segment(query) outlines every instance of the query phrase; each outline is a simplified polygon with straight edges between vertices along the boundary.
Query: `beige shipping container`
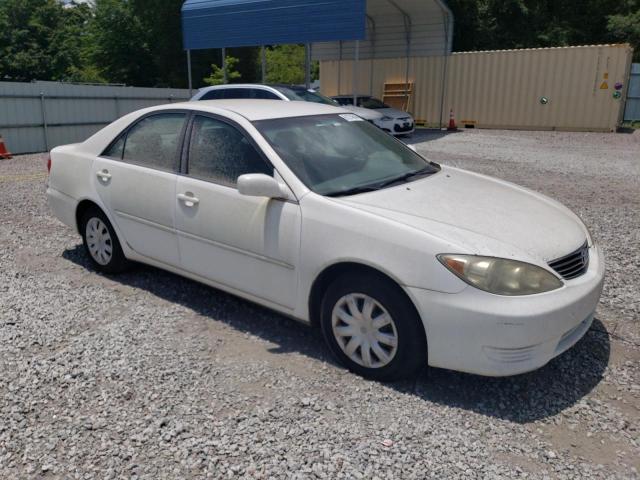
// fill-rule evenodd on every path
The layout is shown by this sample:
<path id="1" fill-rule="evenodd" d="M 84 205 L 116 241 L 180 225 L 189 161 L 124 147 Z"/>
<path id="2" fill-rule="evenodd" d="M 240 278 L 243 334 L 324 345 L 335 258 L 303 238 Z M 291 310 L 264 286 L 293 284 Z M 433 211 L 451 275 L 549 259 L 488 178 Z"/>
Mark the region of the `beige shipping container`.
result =
<path id="1" fill-rule="evenodd" d="M 454 53 L 449 56 L 414 57 L 409 59 L 409 79 L 414 85 L 409 109 L 417 119 L 430 126 L 449 123 L 449 110 L 453 109 L 458 126 L 473 126 L 480 128 L 587 131 L 614 131 L 622 120 L 633 51 L 628 44 Z M 382 97 L 385 83 L 405 83 L 407 68 L 407 58 L 391 59 L 360 60 L 356 77 L 358 85 L 357 93 Z M 353 94 L 354 64 L 351 60 L 322 61 L 320 67 L 320 81 L 322 92 L 327 95 Z M 615 98 L 616 83 L 621 83 L 620 98 Z"/>

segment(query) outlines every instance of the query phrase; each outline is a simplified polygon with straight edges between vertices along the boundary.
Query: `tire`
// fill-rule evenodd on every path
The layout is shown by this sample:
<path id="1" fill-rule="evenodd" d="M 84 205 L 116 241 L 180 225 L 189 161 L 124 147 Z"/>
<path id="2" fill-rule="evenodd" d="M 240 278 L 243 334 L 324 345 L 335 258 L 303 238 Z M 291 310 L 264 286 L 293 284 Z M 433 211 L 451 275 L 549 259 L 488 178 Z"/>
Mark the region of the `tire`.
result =
<path id="1" fill-rule="evenodd" d="M 354 273 L 341 276 L 328 287 L 321 304 L 320 323 L 324 338 L 335 357 L 349 370 L 366 378 L 382 381 L 393 381 L 415 376 L 421 369 L 427 367 L 427 344 L 423 326 L 416 309 L 399 286 L 384 276 L 373 273 Z"/>
<path id="2" fill-rule="evenodd" d="M 119 273 L 127 269 L 129 262 L 125 257 L 116 234 L 111 224 L 103 211 L 96 207 L 91 207 L 83 215 L 80 224 L 80 230 L 83 240 L 85 251 L 94 269 L 104 273 L 111 274 Z"/>

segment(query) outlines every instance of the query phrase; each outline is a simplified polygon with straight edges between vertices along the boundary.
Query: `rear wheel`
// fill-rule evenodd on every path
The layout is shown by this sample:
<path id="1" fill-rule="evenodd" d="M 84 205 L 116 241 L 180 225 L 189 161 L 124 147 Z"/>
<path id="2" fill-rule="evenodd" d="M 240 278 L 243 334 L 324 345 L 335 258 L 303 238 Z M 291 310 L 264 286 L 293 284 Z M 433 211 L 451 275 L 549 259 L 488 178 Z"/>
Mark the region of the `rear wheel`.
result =
<path id="1" fill-rule="evenodd" d="M 321 306 L 321 325 L 324 337 L 335 356 L 350 370 L 367 378 L 385 381 L 390 381 L 413 376 L 427 364 L 426 341 L 421 321 L 411 302 L 396 284 L 380 275 L 363 273 L 345 275 L 336 280 L 327 290 Z"/>
<path id="2" fill-rule="evenodd" d="M 94 268 L 105 273 L 118 273 L 124 270 L 128 267 L 129 263 L 122 251 L 120 244 L 113 228 L 106 216 L 100 209 L 95 207 L 89 209 L 83 214 L 80 227 L 84 246 L 87 253 Z"/>

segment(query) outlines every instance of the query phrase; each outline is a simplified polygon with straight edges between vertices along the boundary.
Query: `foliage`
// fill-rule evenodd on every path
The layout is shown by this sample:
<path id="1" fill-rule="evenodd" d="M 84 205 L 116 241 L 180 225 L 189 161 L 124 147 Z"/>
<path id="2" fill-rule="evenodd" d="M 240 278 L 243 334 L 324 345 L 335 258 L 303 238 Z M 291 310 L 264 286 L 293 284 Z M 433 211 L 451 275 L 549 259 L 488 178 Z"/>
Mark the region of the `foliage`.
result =
<path id="1" fill-rule="evenodd" d="M 266 49 L 267 72 L 266 79 L 267 83 L 303 84 L 305 81 L 305 47 L 301 45 L 292 44 L 294 45 L 281 45 L 272 47 Z M 319 66 L 317 62 L 313 62 L 311 74 L 312 79 L 319 77 Z"/>
<path id="2" fill-rule="evenodd" d="M 629 42 L 635 47 L 637 59 L 640 52 L 640 42 L 638 38 L 638 17 L 640 13 L 640 0 L 584 0 L 578 4 L 572 0 L 448 0 L 448 4 L 453 11 L 455 19 L 454 50 L 463 51 L 579 45 L 615 42 Z"/>
<path id="3" fill-rule="evenodd" d="M 140 86 L 187 86 L 186 57 L 182 44 L 180 12 L 183 0 L 95 0 L 88 3 L 79 1 L 69 2 L 66 9 L 60 0 L 0 0 L 0 80 L 30 81 L 36 79 L 123 83 Z M 635 47 L 635 60 L 640 62 L 640 0 L 476 0 L 447 0 L 455 15 L 454 51 L 515 48 L 524 48 L 621 42 L 629 42 Z M 303 84 L 305 55 L 303 45 L 284 45 L 267 48 L 267 82 Z M 259 48 L 229 48 L 226 53 L 235 60 L 233 71 L 241 76 L 230 75 L 229 80 L 261 81 Z M 223 74 L 211 64 L 220 63 L 220 49 L 192 51 L 193 78 L 219 82 Z M 317 78 L 318 64 L 314 63 L 311 78 Z"/>
<path id="4" fill-rule="evenodd" d="M 305 61 L 305 50 L 303 46 L 299 45 L 281 45 L 266 49 L 266 54 L 267 72 L 266 77 L 267 83 L 275 83 L 300 84 L 305 82 L 305 75 L 304 71 Z"/>
<path id="5" fill-rule="evenodd" d="M 75 9 L 64 9 L 61 4 L 53 0 L 0 0 L 0 79 L 19 81 L 27 81 L 36 79 L 51 80 L 65 80 L 74 69 L 79 68 L 81 61 L 81 49 L 77 41 L 90 15 L 88 5 Z M 76 44 L 71 40 L 76 39 Z"/>
<path id="6" fill-rule="evenodd" d="M 623 13 L 609 16 L 607 26 L 613 37 L 618 41 L 624 41 L 629 42 L 635 46 L 634 60 L 640 62 L 640 0 L 627 2 L 627 10 Z"/>
<path id="7" fill-rule="evenodd" d="M 215 64 L 212 64 L 212 73 L 203 79 L 204 83 L 208 85 L 220 85 L 225 83 L 223 68 Z M 237 70 L 237 65 L 239 62 L 238 58 L 230 56 L 226 56 L 227 77 L 228 83 L 233 83 L 233 80 L 240 79 L 242 75 Z"/>

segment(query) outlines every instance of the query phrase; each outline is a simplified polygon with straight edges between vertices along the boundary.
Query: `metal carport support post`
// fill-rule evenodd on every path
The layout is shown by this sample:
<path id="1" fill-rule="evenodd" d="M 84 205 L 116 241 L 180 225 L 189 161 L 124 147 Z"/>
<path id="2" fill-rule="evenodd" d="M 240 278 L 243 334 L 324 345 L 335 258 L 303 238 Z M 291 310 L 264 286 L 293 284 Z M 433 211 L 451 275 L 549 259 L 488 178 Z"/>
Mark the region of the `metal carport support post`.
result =
<path id="1" fill-rule="evenodd" d="M 405 94 L 407 101 L 407 110 L 409 107 L 408 90 L 408 86 L 410 63 L 411 43 L 412 29 L 412 25 L 411 18 L 407 12 L 398 6 L 394 0 L 388 0 L 388 2 L 400 12 L 403 17 L 404 27 L 405 27 L 406 45 L 406 60 L 405 83 Z"/>
<path id="2" fill-rule="evenodd" d="M 226 48 L 222 46 L 222 58 L 223 78 L 224 84 L 227 84 L 228 82 L 227 62 L 226 61 Z"/>
<path id="3" fill-rule="evenodd" d="M 261 47 L 261 80 L 264 85 L 266 82 L 266 50 L 264 45 L 262 46 Z"/>
<path id="4" fill-rule="evenodd" d="M 353 85 L 353 105 L 357 108 L 357 99 L 358 95 L 357 91 L 358 87 L 358 76 L 359 56 L 359 52 L 360 44 L 359 40 L 355 40 L 355 45 L 353 73 L 353 77 L 352 81 Z"/>
<path id="5" fill-rule="evenodd" d="M 443 118 L 444 112 L 444 107 L 448 69 L 448 58 L 452 50 L 453 37 L 454 19 L 453 14 L 447 5 L 440 0 L 435 0 L 438 5 L 441 9 L 443 13 L 443 24 L 445 36 L 442 82 L 441 93 L 441 102 L 440 111 L 439 126 L 441 129 L 446 122 Z"/>
<path id="6" fill-rule="evenodd" d="M 373 18 L 368 15 L 366 17 L 369 23 L 370 23 L 371 31 L 370 43 L 371 47 L 370 59 L 369 92 L 370 95 L 373 96 L 373 86 L 374 64 L 375 58 L 376 36 L 376 24 Z"/>
<path id="7" fill-rule="evenodd" d="M 192 75 L 191 54 L 191 50 L 186 50 L 187 58 L 188 79 L 188 82 L 189 96 L 192 97 Z"/>
<path id="8" fill-rule="evenodd" d="M 307 43 L 305 46 L 305 84 L 307 89 L 310 89 L 311 85 L 311 44 Z"/>

